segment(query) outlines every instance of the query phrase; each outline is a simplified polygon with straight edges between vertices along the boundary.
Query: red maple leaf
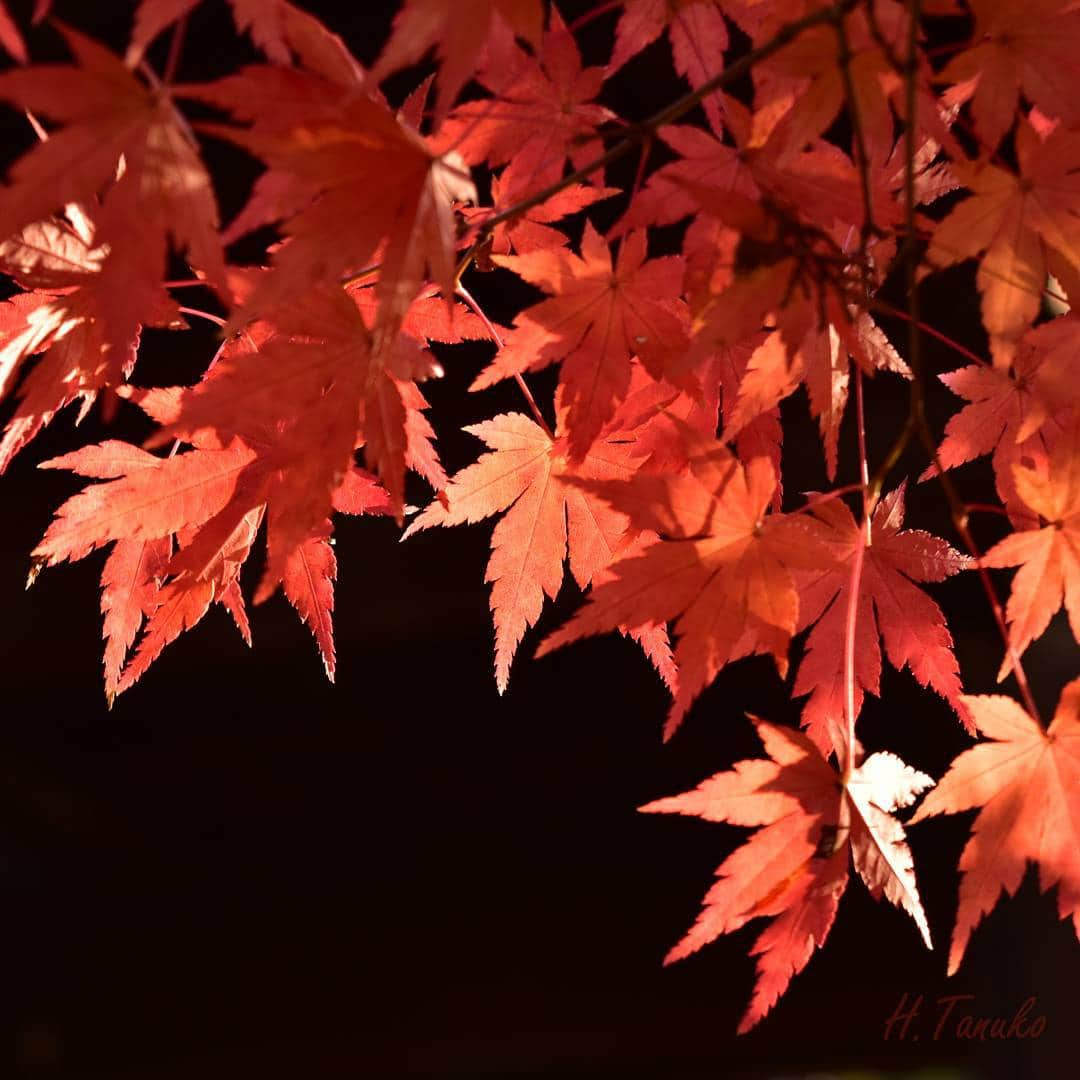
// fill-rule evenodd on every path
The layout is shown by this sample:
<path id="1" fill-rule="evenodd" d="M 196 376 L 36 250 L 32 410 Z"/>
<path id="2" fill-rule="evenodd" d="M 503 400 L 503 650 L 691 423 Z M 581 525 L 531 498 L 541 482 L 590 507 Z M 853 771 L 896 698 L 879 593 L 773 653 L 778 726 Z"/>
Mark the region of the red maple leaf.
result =
<path id="1" fill-rule="evenodd" d="M 510 35 L 517 34 L 535 47 L 540 44 L 544 10 L 541 0 L 447 0 L 408 0 L 395 18 L 393 32 L 371 72 L 371 79 L 378 82 L 395 71 L 418 62 L 434 47 L 440 62 L 439 86 L 437 102 L 438 113 L 443 116 L 474 72 L 486 46 L 509 44 Z"/>
<path id="2" fill-rule="evenodd" d="M 15 162 L 0 212 L 0 236 L 7 237 L 72 203 L 94 207 L 98 194 L 107 189 L 100 208 L 93 211 L 96 244 L 107 249 L 95 315 L 109 328 L 109 339 L 120 347 L 133 339 L 139 324 L 153 322 L 162 304 L 162 287 L 170 238 L 226 296 L 223 256 L 212 184 L 186 126 L 168 95 L 144 86 L 113 54 L 74 30 L 64 28 L 64 36 L 79 65 L 37 65 L 0 75 L 0 96 L 32 111 L 63 121 L 64 126 Z"/>
<path id="3" fill-rule="evenodd" d="M 0 399 L 15 383 L 21 364 L 32 355 L 45 354 L 21 381 L 18 405 L 9 419 L 0 443 L 0 473 L 16 455 L 64 407 L 78 399 L 83 417 L 102 390 L 122 384 L 134 366 L 140 326 L 138 321 L 108 319 L 116 289 L 124 287 L 124 266 L 117 274 L 109 247 L 96 244 L 94 224 L 79 206 L 69 203 L 64 215 L 33 222 L 0 244 L 0 267 L 32 292 L 17 294 L 3 309 L 0 356 Z M 139 314 L 155 326 L 185 326 L 178 307 L 162 288 L 154 288 L 153 307 Z"/>
<path id="4" fill-rule="evenodd" d="M 455 150 L 470 164 L 510 165 L 501 179 L 517 201 L 561 179 L 567 158 L 578 168 L 595 157 L 598 150 L 588 142 L 598 126 L 614 116 L 607 108 L 592 103 L 603 86 L 604 72 L 600 67 L 582 68 L 580 52 L 553 6 L 550 27 L 535 58 L 513 45 L 479 73 L 478 81 L 495 96 L 459 105 L 440 129 L 433 145 L 444 151 Z"/>
<path id="5" fill-rule="evenodd" d="M 1080 45 L 1080 14 L 1068 0 L 1011 0 L 969 0 L 975 20 L 970 46 L 954 57 L 938 75 L 939 80 L 957 83 L 976 80 L 971 108 L 977 131 L 987 151 L 993 152 L 1016 117 L 1021 89 L 1026 99 L 1053 116 L 1061 117 L 1070 127 L 1080 120 L 1080 115 L 1070 73 Z"/>
<path id="6" fill-rule="evenodd" d="M 238 576 L 264 515 L 266 505 L 248 499 L 256 453 L 238 440 L 224 450 L 202 448 L 162 459 L 125 443 L 109 441 L 42 463 L 42 467 L 67 469 L 110 482 L 92 486 L 65 502 L 35 552 L 34 577 L 41 568 L 66 558 L 78 559 L 110 541 L 117 541 L 102 573 L 102 609 L 105 616 L 105 688 L 109 701 L 133 685 L 174 638 L 199 623 L 215 600 L 228 608 L 246 641 L 251 642 Z M 285 557 L 281 573 L 286 595 L 313 632 L 331 680 L 334 670 L 332 626 L 334 559 L 329 543 L 329 521 L 320 524 Z M 334 508 L 345 513 L 385 513 L 390 507 L 385 493 L 369 475 L 353 468 L 345 476 L 332 498 Z M 136 653 L 125 666 L 125 660 L 145 619 L 146 625 Z M 173 536 L 181 549 L 173 557 Z"/>
<path id="7" fill-rule="evenodd" d="M 961 685 L 951 637 L 941 608 L 913 582 L 938 582 L 970 566 L 971 560 L 952 549 L 945 541 L 921 530 L 903 530 L 905 484 L 883 498 L 872 516 L 869 537 L 842 500 L 834 499 L 816 505 L 811 512 L 829 527 L 837 566 L 818 572 L 798 572 L 800 629 L 813 625 L 792 691 L 795 696 L 810 694 L 802 712 L 802 722 L 824 754 L 842 748 L 844 737 L 844 641 L 852 575 L 850 565 L 860 544 L 865 546 L 856 615 L 855 679 L 854 696 L 856 716 L 861 707 L 863 690 L 878 695 L 882 659 L 879 638 L 884 640 L 886 655 L 897 670 L 908 666 L 919 683 L 936 691 L 953 706 L 966 726 L 971 726 L 960 704 Z"/>
<path id="8" fill-rule="evenodd" d="M 667 953 L 665 964 L 678 960 L 760 916 L 774 919 L 750 950 L 757 956 L 758 977 L 752 1000 L 737 1029 L 741 1035 L 764 1017 L 828 936 L 849 875 L 849 857 L 875 899 L 883 896 L 912 915 L 928 948 L 931 942 L 902 825 L 891 814 L 908 805 L 934 781 L 885 751 L 867 757 L 846 781 L 836 773 L 805 734 L 755 719 L 754 724 L 770 758 L 745 760 L 703 782 L 695 790 L 646 804 L 640 810 L 697 816 L 706 820 L 759 828 L 757 832 L 721 864 L 698 919 L 686 936 Z"/>
<path id="9" fill-rule="evenodd" d="M 995 695 L 978 695 L 962 698 L 982 734 L 990 740 L 961 753 L 912 818 L 912 824 L 937 814 L 956 813 L 978 808 L 978 814 L 959 863 L 961 878 L 958 910 L 948 962 L 948 975 L 957 972 L 973 930 L 996 904 L 1002 891 L 1014 896 L 1030 860 L 1038 865 L 1040 890 L 1045 891 L 1057 884 L 1059 918 L 1071 917 L 1080 936 L 1080 681 L 1075 679 L 1064 688 L 1050 728 L 1044 728 L 1011 698 Z"/>
<path id="10" fill-rule="evenodd" d="M 472 385 L 476 390 L 525 370 L 536 370 L 561 359 L 560 386 L 566 406 L 570 453 L 580 460 L 631 387 L 632 357 L 637 354 L 656 378 L 686 347 L 685 321 L 678 302 L 683 264 L 677 256 L 646 260 L 646 241 L 643 232 L 626 236 L 613 267 L 610 250 L 590 223 L 586 223 L 580 257 L 565 249 L 535 251 L 526 256 L 492 256 L 492 260 L 553 295 L 518 316 L 502 350 Z"/>
<path id="11" fill-rule="evenodd" d="M 281 220 L 286 240 L 274 253 L 273 272 L 261 278 L 227 328 L 235 331 L 253 317 L 265 315 L 316 284 L 335 284 L 346 274 L 376 267 L 380 308 L 375 327 L 376 346 L 393 341 L 401 320 L 428 273 L 446 296 L 453 296 L 456 239 L 452 205 L 455 200 L 475 201 L 475 190 L 460 160 L 439 157 L 382 102 L 362 93 L 355 78 L 344 84 L 301 70 L 257 64 L 210 84 L 184 87 L 183 94 L 216 105 L 251 123 L 248 129 L 205 123 L 201 129 L 241 145 L 268 165 L 241 217 L 244 231 Z"/>
<path id="12" fill-rule="evenodd" d="M 723 71 L 723 56 L 728 44 L 727 28 L 721 9 L 723 5 L 710 0 L 624 0 L 622 14 L 616 28 L 614 48 L 608 66 L 609 76 L 658 38 L 667 29 L 675 68 L 696 89 Z M 715 131 L 720 131 L 722 111 L 717 94 L 707 96 L 702 103 L 710 124 Z"/>
<path id="13" fill-rule="evenodd" d="M 312 15 L 296 7 L 287 0 L 229 0 L 236 26 L 240 32 L 248 32 L 256 46 L 270 59 L 279 64 L 290 64 L 295 52 L 309 70 L 317 71 L 332 79 L 345 72 L 360 77 L 361 70 L 338 36 L 331 33 Z M 135 16 L 131 39 L 126 59 L 132 69 L 138 64 L 150 43 L 165 29 L 190 13 L 202 0 L 141 0 Z"/>

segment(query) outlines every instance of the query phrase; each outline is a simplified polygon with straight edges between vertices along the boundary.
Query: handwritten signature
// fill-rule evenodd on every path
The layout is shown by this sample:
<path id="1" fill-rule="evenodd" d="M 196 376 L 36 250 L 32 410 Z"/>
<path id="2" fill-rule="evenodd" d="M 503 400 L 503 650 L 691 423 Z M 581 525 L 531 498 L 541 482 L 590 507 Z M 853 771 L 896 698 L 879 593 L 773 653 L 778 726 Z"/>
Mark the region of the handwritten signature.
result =
<path id="1" fill-rule="evenodd" d="M 1047 1023 L 1046 1016 L 1037 1011 L 1038 1004 L 1036 996 L 1029 996 L 1010 1016 L 995 1016 L 979 1015 L 974 1004 L 975 994 L 957 994 L 938 997 L 929 1007 L 921 994 L 910 996 L 905 992 L 884 1026 L 884 1040 L 917 1041 L 929 1031 L 931 1040 L 949 1039 L 986 1041 L 1038 1039 L 1045 1031 Z M 932 1023 L 932 1028 L 928 1028 L 927 1021 Z"/>

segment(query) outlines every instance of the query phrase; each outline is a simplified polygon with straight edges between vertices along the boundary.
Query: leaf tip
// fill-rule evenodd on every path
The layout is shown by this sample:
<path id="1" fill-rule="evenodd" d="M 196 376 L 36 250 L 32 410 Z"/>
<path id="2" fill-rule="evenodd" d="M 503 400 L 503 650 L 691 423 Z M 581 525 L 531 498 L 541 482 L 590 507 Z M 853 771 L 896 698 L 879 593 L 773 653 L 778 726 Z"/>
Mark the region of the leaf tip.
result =
<path id="1" fill-rule="evenodd" d="M 48 557 L 37 555 L 32 555 L 29 569 L 25 585 L 25 590 L 29 590 L 33 586 L 41 572 L 48 564 Z"/>

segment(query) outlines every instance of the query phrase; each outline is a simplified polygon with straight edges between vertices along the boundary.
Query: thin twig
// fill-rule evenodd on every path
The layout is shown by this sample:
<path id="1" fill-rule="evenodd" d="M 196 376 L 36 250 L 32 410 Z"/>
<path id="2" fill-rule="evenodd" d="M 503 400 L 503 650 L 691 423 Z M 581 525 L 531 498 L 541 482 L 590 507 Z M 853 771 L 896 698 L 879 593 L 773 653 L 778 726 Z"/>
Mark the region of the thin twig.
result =
<path id="1" fill-rule="evenodd" d="M 1002 638 L 1021 696 L 1030 715 L 1041 723 L 1037 706 L 1018 652 L 1009 633 L 1000 601 L 982 559 L 982 555 L 969 530 L 966 510 L 947 471 L 943 468 L 925 412 L 921 347 L 921 329 L 916 282 L 918 260 L 914 227 L 915 133 L 917 46 L 918 25 L 922 0 L 911 0 L 906 66 L 905 189 L 905 235 L 903 252 L 908 300 L 908 362 L 912 370 L 910 411 L 904 429 L 889 455 L 894 464 L 914 434 L 919 436 L 932 460 L 947 500 L 954 526 L 973 560 Z M 879 470 L 870 496 L 876 500 L 884 474 Z"/>
<path id="2" fill-rule="evenodd" d="M 624 138 L 592 161 L 559 180 L 487 219 L 480 227 L 476 237 L 459 264 L 458 279 L 470 264 L 475 255 L 498 225 L 520 216 L 530 209 L 545 202 L 568 187 L 581 182 L 596 172 L 626 155 L 643 139 L 652 137 L 659 128 L 677 121 L 713 92 L 739 81 L 756 65 L 774 54 L 799 36 L 803 31 L 833 20 L 855 7 L 860 0 L 839 0 L 836 4 L 813 12 L 780 28 L 770 41 L 754 49 L 691 92 L 639 123 L 632 126 Z"/>

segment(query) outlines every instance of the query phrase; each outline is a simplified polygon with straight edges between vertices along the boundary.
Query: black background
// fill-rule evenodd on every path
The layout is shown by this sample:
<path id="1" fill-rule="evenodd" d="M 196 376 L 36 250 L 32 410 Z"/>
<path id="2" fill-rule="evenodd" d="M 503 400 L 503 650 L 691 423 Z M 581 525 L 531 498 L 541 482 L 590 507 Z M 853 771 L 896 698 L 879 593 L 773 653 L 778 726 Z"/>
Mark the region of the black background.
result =
<path id="1" fill-rule="evenodd" d="M 910 920 L 851 881 L 831 936 L 763 1024 L 737 1040 L 733 1031 L 752 990 L 754 924 L 668 970 L 659 961 L 692 920 L 714 869 L 746 833 L 731 827 L 635 813 L 635 807 L 760 752 L 743 710 L 794 723 L 799 712 L 770 662 L 756 657 L 723 671 L 669 747 L 659 742 L 666 695 L 638 650 L 618 638 L 590 641 L 535 663 L 530 652 L 580 601 L 571 583 L 522 645 L 505 698 L 495 694 L 484 569 L 491 524 L 423 534 L 401 546 L 391 521 L 339 521 L 338 685 L 327 685 L 310 637 L 280 595 L 253 613 L 254 652 L 247 651 L 222 609 L 169 648 L 144 680 L 107 713 L 101 690 L 96 580 L 102 556 L 44 573 L 31 592 L 22 592 L 29 551 L 77 480 L 33 467 L 44 458 L 106 435 L 95 414 L 76 433 L 65 415 L 0 479 L 3 744 L 0 748 L 0 976 L 6 1037 L 0 1075 L 118 1077 L 393 1075 L 782 1076 L 823 1069 L 943 1076 L 1068 1076 L 1077 940 L 1029 874 L 1016 899 L 1001 904 L 974 934 L 961 975 L 946 981 L 943 967 L 956 904 L 956 865 L 971 815 L 917 826 L 910 836 L 937 951 L 925 951 Z M 937 777 L 969 742 L 943 702 L 887 668 L 880 698 L 867 701 L 859 732 L 869 750 L 886 746 Z M 446 379 L 425 387 L 448 469 L 470 462 L 478 446 L 459 426 L 522 404 L 513 387 L 472 396 L 465 389 L 488 355 L 483 347 L 443 351 Z M 967 689 L 991 692 L 1001 647 L 974 574 L 930 590 L 948 612 Z M 1009 1016 L 1031 995 L 1048 1023 L 1041 1040 L 978 1045 L 932 1035 L 937 997 L 973 993 L 973 1013 Z M 683 92 L 661 42 L 610 81 L 603 100 L 626 118 L 640 118 Z M 210 78 L 252 55 L 234 36 L 222 4 L 208 2 L 191 20 L 180 77 Z M 148 334 L 136 378 L 146 383 L 192 378 L 215 347 L 211 328 L 182 335 Z M 925 317 L 968 345 L 982 347 L 971 272 L 962 268 L 923 290 Z M 1076 664 L 1075 646 L 1060 615 L 1028 656 L 1037 698 L 1047 717 Z M 804 399 L 785 403 L 787 491 L 820 490 L 826 480 Z M 384 39 L 394 5 L 307 3 L 369 63 Z M 880 459 L 906 414 L 906 388 L 884 376 L 868 386 L 871 459 Z M 133 5 L 72 3 L 57 3 L 60 16 L 123 49 Z M 207 143 L 226 218 L 240 206 L 255 168 L 238 153 Z M 911 491 L 909 522 L 953 537 L 936 483 Z M 507 322 L 524 295 L 501 273 L 473 282 L 492 316 Z M 907 1041 L 883 1040 L 885 1023 L 904 993 L 925 1001 Z M 602 62 L 610 50 L 612 15 L 581 34 L 588 60 Z M 979 464 L 959 474 L 970 498 L 992 498 L 988 469 Z M 55 31 L 45 26 L 28 37 L 35 58 L 63 56 Z M 935 383 L 930 408 L 937 431 L 958 402 Z M 18 115 L 4 114 L 10 154 L 30 142 Z M 124 411 L 108 434 L 142 438 L 143 421 Z M 947 370 L 964 362 L 929 342 L 928 369 Z M 915 476 L 925 463 L 913 450 L 896 474 Z M 1001 533 L 994 519 L 977 524 L 987 545 Z M 414 79 L 398 78 L 387 89 L 398 100 Z M 551 378 L 536 379 L 540 400 L 550 400 Z M 840 482 L 856 478 L 849 453 Z M 564 5 L 569 18 L 590 5 Z"/>

